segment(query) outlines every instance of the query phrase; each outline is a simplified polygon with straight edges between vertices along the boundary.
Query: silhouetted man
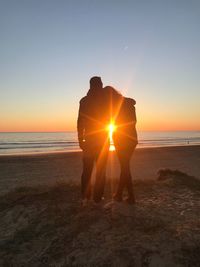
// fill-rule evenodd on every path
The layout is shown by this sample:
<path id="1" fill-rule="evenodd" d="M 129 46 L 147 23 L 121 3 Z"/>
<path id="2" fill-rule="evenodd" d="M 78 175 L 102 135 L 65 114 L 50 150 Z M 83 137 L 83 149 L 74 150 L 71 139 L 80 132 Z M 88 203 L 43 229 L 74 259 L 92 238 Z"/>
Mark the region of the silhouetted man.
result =
<path id="1" fill-rule="evenodd" d="M 107 160 L 108 152 L 109 148 L 108 135 L 106 128 L 107 121 L 106 120 L 107 116 L 106 112 L 103 85 L 100 77 L 94 77 L 90 78 L 90 88 L 86 96 L 81 99 L 80 102 L 79 112 L 77 124 L 79 145 L 83 152 L 83 170 L 81 179 L 82 199 L 85 204 L 91 197 L 91 177 L 94 165 L 96 162 L 96 178 L 94 188 L 93 198 L 96 203 L 100 202 L 102 198 L 104 189 L 105 181 L 106 164 Z"/>

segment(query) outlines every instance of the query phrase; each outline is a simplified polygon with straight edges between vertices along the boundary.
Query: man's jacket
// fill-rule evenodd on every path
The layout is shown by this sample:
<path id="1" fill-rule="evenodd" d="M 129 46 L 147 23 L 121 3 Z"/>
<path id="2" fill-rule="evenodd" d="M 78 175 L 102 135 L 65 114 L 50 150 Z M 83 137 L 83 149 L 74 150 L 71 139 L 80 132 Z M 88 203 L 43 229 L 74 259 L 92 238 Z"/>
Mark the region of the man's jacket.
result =
<path id="1" fill-rule="evenodd" d="M 103 93 L 102 88 L 101 91 L 93 93 L 90 89 L 87 95 L 80 100 L 79 113 L 77 122 L 78 138 L 81 149 L 83 147 L 90 150 L 102 148 L 104 145 L 108 145 L 108 133 L 106 129 L 107 123 L 107 118 L 104 94 Z"/>

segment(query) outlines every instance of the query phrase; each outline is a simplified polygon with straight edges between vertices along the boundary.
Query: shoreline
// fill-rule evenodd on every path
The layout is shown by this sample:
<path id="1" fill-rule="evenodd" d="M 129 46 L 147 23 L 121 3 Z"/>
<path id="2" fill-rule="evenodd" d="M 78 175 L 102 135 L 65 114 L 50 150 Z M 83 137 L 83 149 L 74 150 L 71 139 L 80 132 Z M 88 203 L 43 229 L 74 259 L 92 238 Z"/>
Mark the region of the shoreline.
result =
<path id="1" fill-rule="evenodd" d="M 29 152 L 25 153 L 7 154 L 0 154 L 0 159 L 4 158 L 5 157 L 34 157 L 47 156 L 51 156 L 66 154 L 81 154 L 82 152 L 82 150 L 71 150 L 69 151 L 55 151 L 49 152 L 51 151 L 45 152 Z M 200 144 L 185 144 L 187 145 L 182 145 L 158 146 L 137 147 L 136 146 L 136 150 L 142 150 L 159 149 L 164 148 L 162 149 L 174 148 L 178 148 L 182 147 L 186 148 L 199 147 L 200 149 Z M 111 153 L 115 152 L 115 150 L 113 151 L 109 151 L 109 153 Z"/>

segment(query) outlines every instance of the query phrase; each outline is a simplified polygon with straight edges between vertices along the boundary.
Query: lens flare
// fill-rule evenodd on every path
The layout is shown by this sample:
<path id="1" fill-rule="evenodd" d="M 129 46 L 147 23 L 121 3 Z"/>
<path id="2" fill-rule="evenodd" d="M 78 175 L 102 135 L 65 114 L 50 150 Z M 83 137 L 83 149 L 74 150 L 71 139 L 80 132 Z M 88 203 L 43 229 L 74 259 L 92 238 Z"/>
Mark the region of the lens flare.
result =
<path id="1" fill-rule="evenodd" d="M 109 135 L 111 138 L 113 133 L 116 129 L 116 125 L 115 127 L 114 123 L 110 123 L 109 126 Z"/>
<path id="2" fill-rule="evenodd" d="M 110 123 L 107 128 L 109 133 L 110 148 L 109 150 L 112 151 L 116 150 L 115 149 L 113 142 L 113 137 L 112 139 L 113 133 L 116 129 L 116 127 L 114 123 L 115 122 L 110 122 Z"/>

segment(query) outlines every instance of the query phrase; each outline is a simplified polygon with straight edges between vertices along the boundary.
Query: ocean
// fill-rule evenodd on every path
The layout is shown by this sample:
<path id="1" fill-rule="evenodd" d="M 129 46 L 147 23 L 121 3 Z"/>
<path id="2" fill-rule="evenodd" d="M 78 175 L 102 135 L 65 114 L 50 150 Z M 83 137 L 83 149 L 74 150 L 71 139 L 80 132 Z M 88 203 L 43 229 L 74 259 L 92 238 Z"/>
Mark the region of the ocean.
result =
<path id="1" fill-rule="evenodd" d="M 42 153 L 59 152 L 63 152 L 80 151 L 78 144 L 77 136 L 77 132 L 22 132 L 18 133 L 8 132 L 0 132 L 0 155 L 30 154 Z M 150 147 L 179 146 L 196 145 L 200 145 L 200 131 L 139 131 L 138 134 L 139 143 L 137 148 Z"/>

